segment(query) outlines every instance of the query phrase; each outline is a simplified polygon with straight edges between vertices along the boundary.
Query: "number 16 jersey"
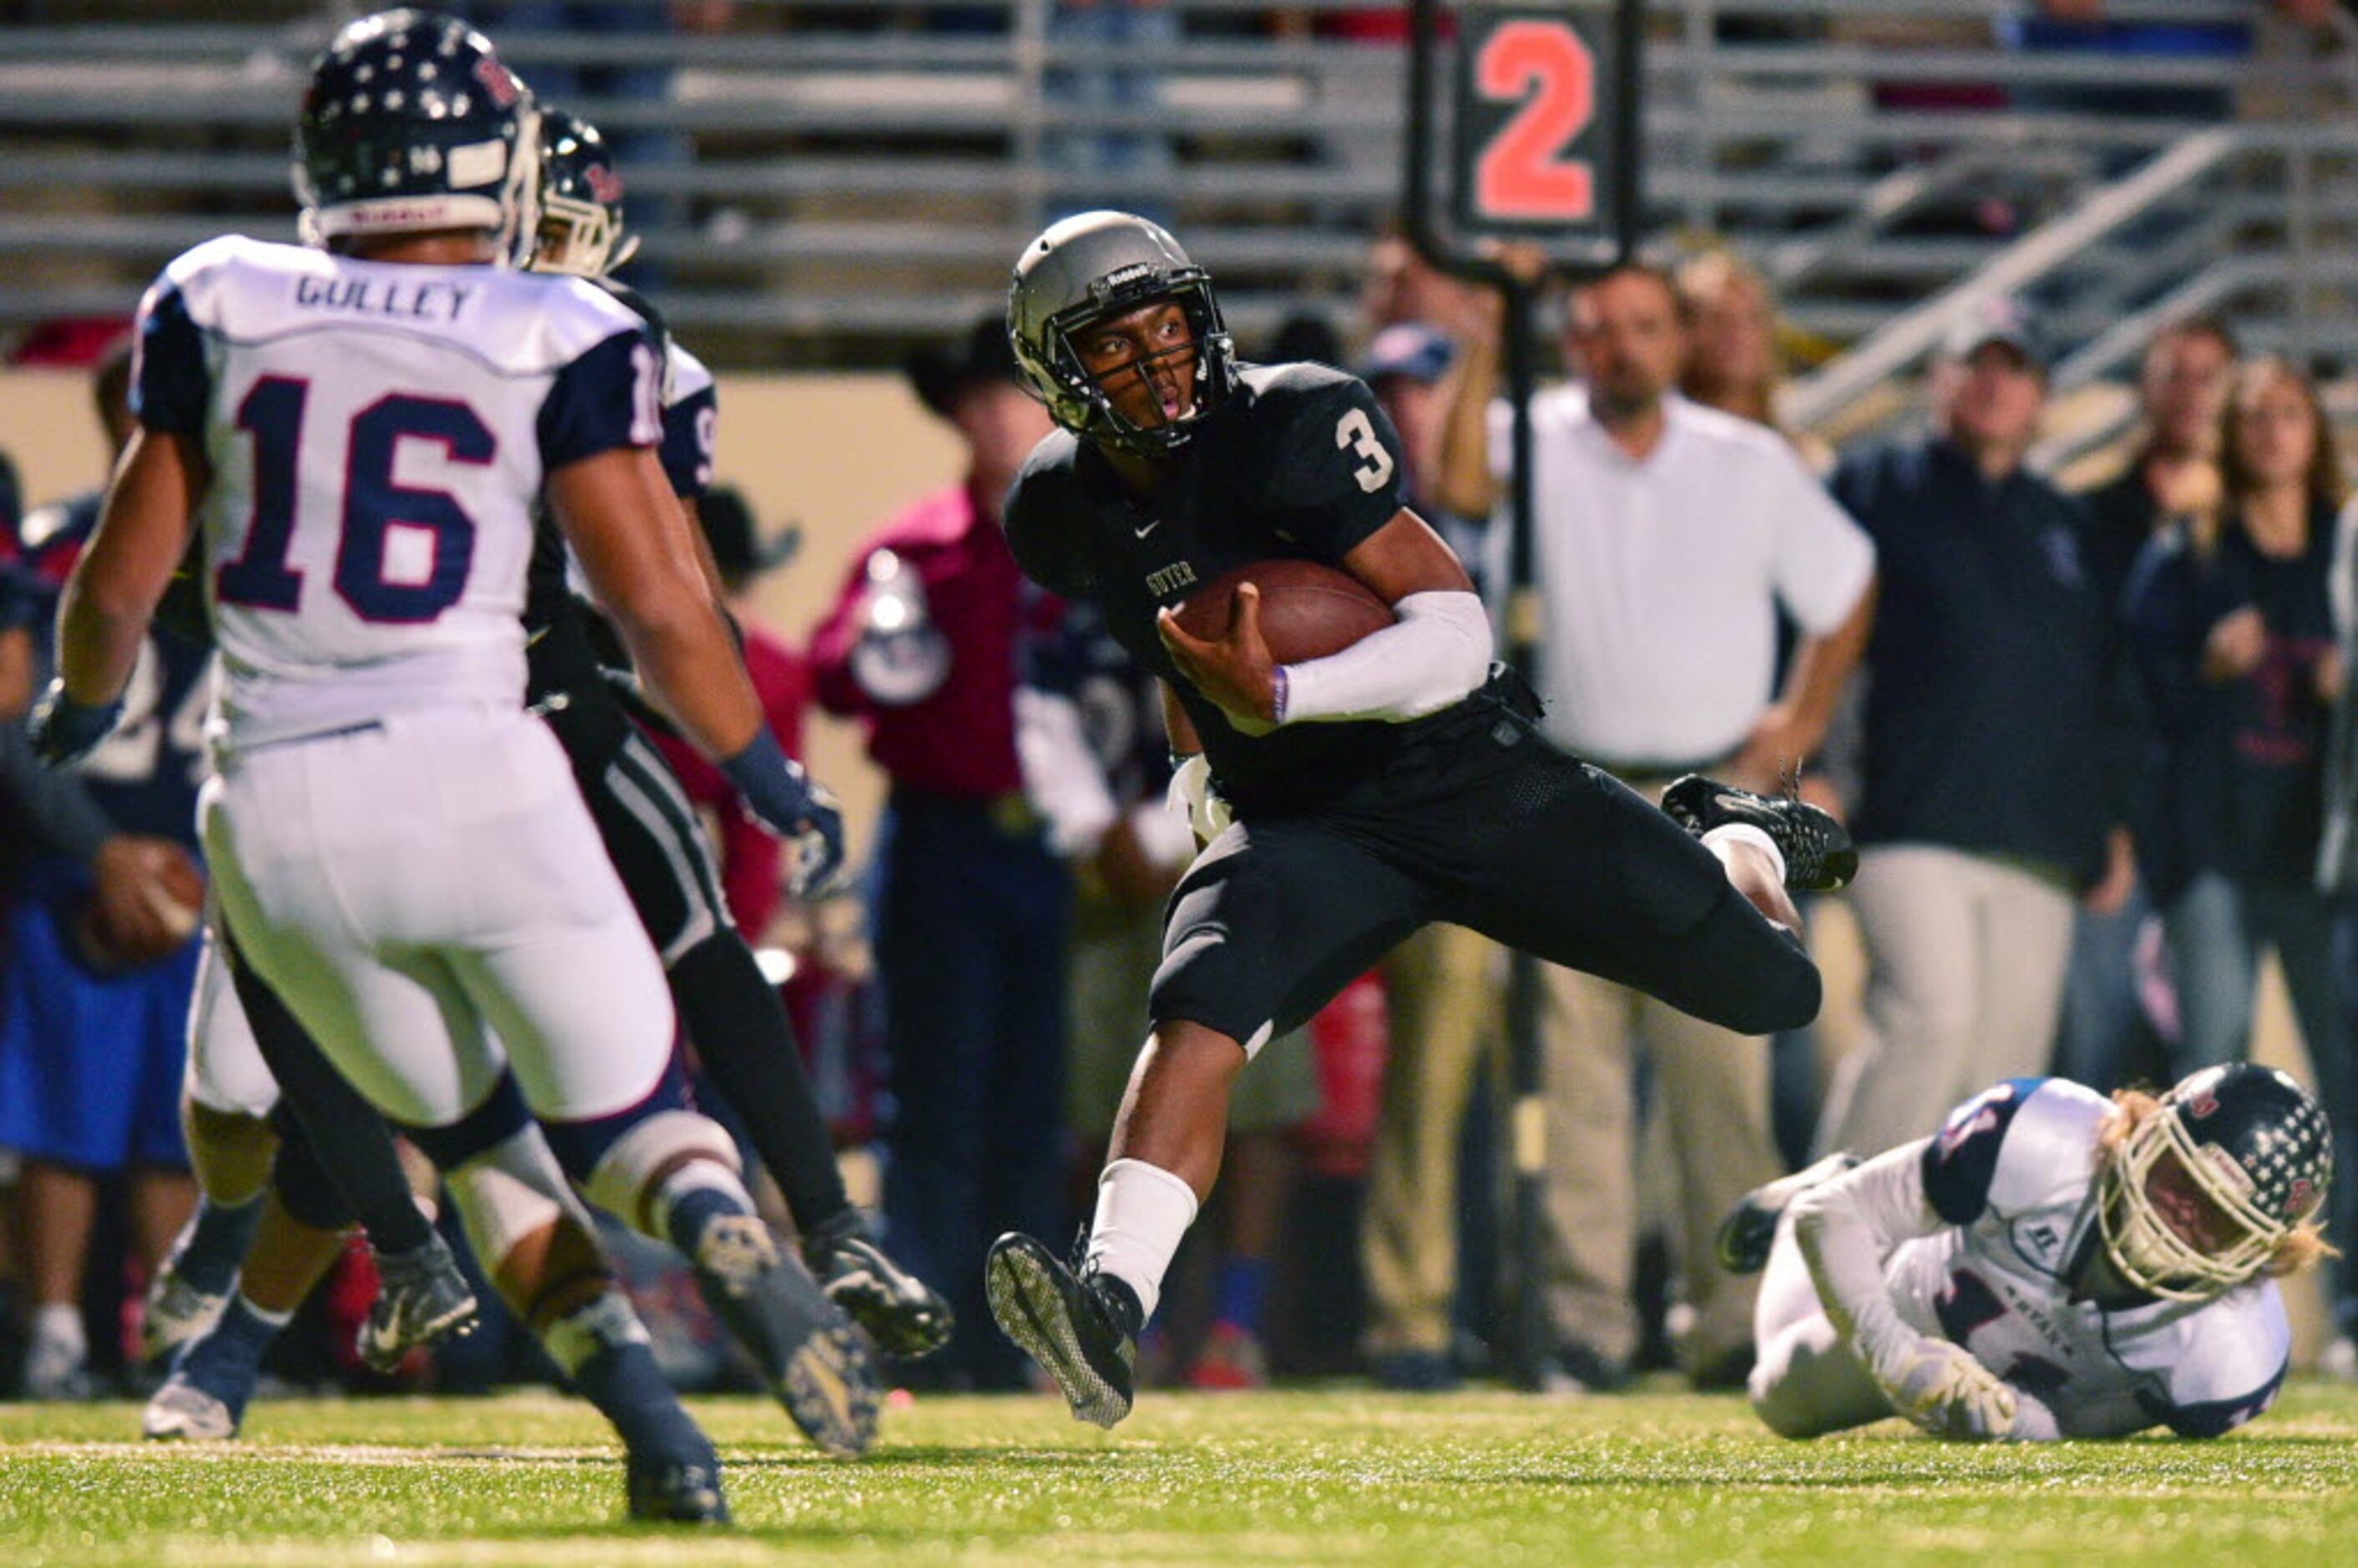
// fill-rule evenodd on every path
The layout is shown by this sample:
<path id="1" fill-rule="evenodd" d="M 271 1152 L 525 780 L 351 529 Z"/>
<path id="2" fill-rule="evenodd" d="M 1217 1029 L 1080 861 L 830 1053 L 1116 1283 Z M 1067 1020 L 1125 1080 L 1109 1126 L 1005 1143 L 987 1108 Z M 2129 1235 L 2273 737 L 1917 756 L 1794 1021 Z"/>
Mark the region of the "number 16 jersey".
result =
<path id="1" fill-rule="evenodd" d="M 213 732 L 235 747 L 349 729 L 400 709 L 460 704 L 520 707 L 525 688 L 524 609 L 535 501 L 549 472 L 611 449 L 655 445 L 661 438 L 661 350 L 637 314 L 585 281 L 496 270 L 365 261 L 232 236 L 198 246 L 169 265 L 141 303 L 134 406 L 146 429 L 198 442 L 211 472 L 200 509 L 206 597 L 222 664 Z"/>

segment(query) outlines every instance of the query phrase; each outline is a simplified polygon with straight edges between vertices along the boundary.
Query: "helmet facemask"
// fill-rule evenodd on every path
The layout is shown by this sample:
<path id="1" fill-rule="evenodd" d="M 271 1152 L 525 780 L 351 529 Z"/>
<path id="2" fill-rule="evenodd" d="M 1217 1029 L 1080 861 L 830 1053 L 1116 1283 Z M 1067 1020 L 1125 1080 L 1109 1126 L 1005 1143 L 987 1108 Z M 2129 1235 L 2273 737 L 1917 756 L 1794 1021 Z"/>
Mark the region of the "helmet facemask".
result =
<path id="1" fill-rule="evenodd" d="M 2253 1201 L 2254 1183 L 2230 1152 L 2219 1144 L 2200 1141 L 2190 1132 L 2174 1098 L 2166 1098 L 2112 1151 L 2099 1181 L 2099 1223 L 2107 1259 L 2127 1282 L 2153 1295 L 2174 1301 L 2210 1300 L 2261 1274 L 2294 1226 L 2271 1217 Z M 2170 1225 L 2155 1196 L 2156 1181 L 2206 1198 L 2234 1232 L 2223 1247 L 2204 1248 Z"/>
<path id="2" fill-rule="evenodd" d="M 625 264 L 639 250 L 639 236 L 624 231 L 618 216 L 600 202 L 544 191 L 540 200 L 535 238 L 527 268 L 535 272 L 599 278 Z"/>
<path id="3" fill-rule="evenodd" d="M 622 180 L 614 169 L 608 147 L 594 127 L 562 109 L 549 108 L 540 114 L 538 209 L 531 243 L 521 264 L 535 272 L 600 278 L 628 262 L 639 248 L 639 237 L 627 229 Z"/>
<path id="4" fill-rule="evenodd" d="M 1060 398 L 1049 398 L 1049 410 L 1065 428 L 1136 458 L 1166 458 L 1195 437 L 1195 427 L 1228 393 L 1236 368 L 1236 348 L 1221 320 L 1209 279 L 1200 270 L 1153 279 L 1141 290 L 1106 290 L 1106 302 L 1079 304 L 1047 319 L 1047 367 L 1065 392 L 1087 411 L 1077 422 L 1065 422 Z M 1099 378 L 1091 374 L 1072 342 L 1098 322 L 1162 302 L 1175 304 L 1185 317 L 1190 342 L 1128 361 Z M 1160 425 L 1139 425 L 1114 402 L 1112 386 L 1127 376 L 1149 383 L 1154 367 L 1183 352 L 1195 359 L 1190 406 Z"/>

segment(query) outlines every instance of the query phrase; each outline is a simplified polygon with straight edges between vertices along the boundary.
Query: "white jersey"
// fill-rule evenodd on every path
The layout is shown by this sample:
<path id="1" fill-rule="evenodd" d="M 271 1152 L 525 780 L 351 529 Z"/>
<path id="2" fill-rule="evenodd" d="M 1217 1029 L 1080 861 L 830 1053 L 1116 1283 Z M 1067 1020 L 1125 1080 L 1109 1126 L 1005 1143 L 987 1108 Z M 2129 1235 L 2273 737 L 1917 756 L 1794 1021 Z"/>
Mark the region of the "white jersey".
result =
<path id="1" fill-rule="evenodd" d="M 2101 1240 L 2097 1231 L 2097 1131 L 2112 1108 L 2106 1098 L 2065 1079 L 2010 1079 L 1960 1107 L 1925 1149 L 1921 1164 L 1926 1199 L 1949 1226 L 1898 1247 L 1885 1266 L 1894 1304 L 1913 1329 L 1959 1344 L 2001 1378 L 2047 1402 L 2065 1437 L 2115 1436 L 2160 1423 L 2189 1436 L 2214 1436 L 2259 1414 L 2274 1399 L 2288 1364 L 2290 1336 L 2281 1296 L 2274 1281 L 2253 1281 L 2209 1302 L 2153 1301 L 2119 1310 L 2072 1298 L 2071 1283 Z"/>
<path id="2" fill-rule="evenodd" d="M 135 395 L 143 426 L 200 441 L 212 472 L 200 509 L 207 597 L 224 669 L 214 730 L 235 746 L 366 726 L 396 710 L 462 703 L 520 707 L 525 688 L 524 610 L 535 502 L 549 470 L 620 446 L 654 446 L 662 438 L 660 350 L 638 315 L 589 282 L 471 266 L 424 266 L 358 260 L 232 236 L 199 246 L 170 265 L 142 303 Z"/>

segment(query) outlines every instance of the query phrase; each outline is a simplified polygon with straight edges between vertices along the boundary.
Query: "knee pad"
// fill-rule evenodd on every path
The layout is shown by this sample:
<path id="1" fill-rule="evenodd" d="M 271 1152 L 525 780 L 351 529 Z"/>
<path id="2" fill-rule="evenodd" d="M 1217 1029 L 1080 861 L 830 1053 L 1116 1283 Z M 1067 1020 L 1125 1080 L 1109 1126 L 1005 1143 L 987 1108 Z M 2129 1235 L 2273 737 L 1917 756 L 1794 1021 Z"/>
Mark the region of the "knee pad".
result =
<path id="1" fill-rule="evenodd" d="M 614 1144 L 654 1116 L 673 1112 L 691 1114 L 684 1071 L 678 1053 L 675 1051 L 655 1085 L 643 1098 L 622 1109 L 605 1116 L 576 1120 L 544 1120 L 542 1124 L 560 1165 L 575 1183 L 588 1190 L 595 1173 Z"/>
<path id="2" fill-rule="evenodd" d="M 725 1131 L 710 1119 L 682 1108 L 656 1110 L 641 1118 L 610 1142 L 582 1184 L 590 1201 L 644 1235 L 664 1236 L 665 1186 L 688 1167 L 698 1163 L 719 1166 L 732 1184 L 742 1170 L 738 1152 Z"/>
<path id="3" fill-rule="evenodd" d="M 574 1196 L 547 1146 L 535 1129 L 527 1126 L 460 1163 L 443 1170 L 469 1235 L 487 1271 L 497 1279 L 517 1243 L 560 1219 L 568 1219 L 588 1232 L 594 1223 Z"/>

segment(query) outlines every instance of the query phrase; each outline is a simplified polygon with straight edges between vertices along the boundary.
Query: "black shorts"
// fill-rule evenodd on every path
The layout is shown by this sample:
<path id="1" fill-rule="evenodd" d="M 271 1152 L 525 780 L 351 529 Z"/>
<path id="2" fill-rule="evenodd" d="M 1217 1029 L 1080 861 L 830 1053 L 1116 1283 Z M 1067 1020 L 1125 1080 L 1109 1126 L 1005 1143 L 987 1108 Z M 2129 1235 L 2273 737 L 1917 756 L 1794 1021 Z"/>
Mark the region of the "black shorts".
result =
<path id="1" fill-rule="evenodd" d="M 622 883 L 666 969 L 713 935 L 733 928 L 709 845 L 693 807 L 658 749 L 633 726 L 620 701 L 595 681 L 561 693 L 563 703 L 549 702 L 543 716 L 568 752 L 580 790 Z"/>
<path id="2" fill-rule="evenodd" d="M 1814 1018 L 1821 996 L 1818 973 L 1795 939 L 1761 915 L 1728 881 L 1719 860 L 1647 800 L 1547 741 L 1536 728 L 1537 706 L 1516 678 L 1507 676 L 1453 708 L 1418 722 L 1418 733 L 1387 766 L 1313 811 L 1240 819 L 1203 852 L 1173 893 L 1149 1010 L 1153 1020 L 1199 1022 L 1255 1049 L 1272 1033 L 1295 1028 L 1404 937 L 1431 920 L 1462 925 L 1536 957 L 1639 989 L 1698 1017 L 1749 1035 L 1774 1033 Z"/>

